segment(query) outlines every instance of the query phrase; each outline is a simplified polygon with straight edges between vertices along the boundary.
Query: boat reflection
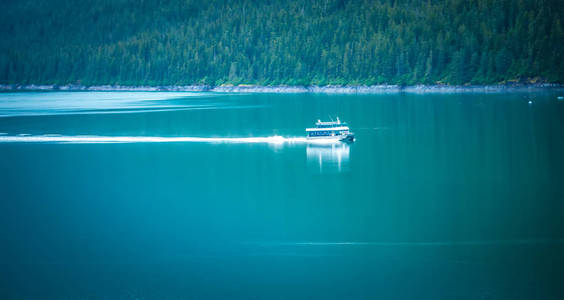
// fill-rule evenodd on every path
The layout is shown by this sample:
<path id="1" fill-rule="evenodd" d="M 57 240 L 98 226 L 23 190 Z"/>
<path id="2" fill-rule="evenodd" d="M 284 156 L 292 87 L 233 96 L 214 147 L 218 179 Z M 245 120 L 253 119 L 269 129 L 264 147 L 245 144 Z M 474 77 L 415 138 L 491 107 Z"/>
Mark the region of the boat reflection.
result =
<path id="1" fill-rule="evenodd" d="M 315 172 L 324 173 L 336 173 L 350 170 L 349 169 L 350 146 L 346 143 L 338 142 L 339 143 L 325 144 L 308 144 L 306 150 L 308 165 L 308 169 Z"/>

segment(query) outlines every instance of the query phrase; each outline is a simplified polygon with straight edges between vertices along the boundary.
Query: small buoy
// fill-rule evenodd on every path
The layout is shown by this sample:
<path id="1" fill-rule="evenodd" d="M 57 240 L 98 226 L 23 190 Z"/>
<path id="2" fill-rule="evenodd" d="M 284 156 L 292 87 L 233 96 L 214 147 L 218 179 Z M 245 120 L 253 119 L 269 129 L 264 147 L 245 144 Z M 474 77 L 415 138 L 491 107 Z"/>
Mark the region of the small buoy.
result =
<path id="1" fill-rule="evenodd" d="M 528 102 L 528 104 L 532 104 L 533 103 L 530 99 Z"/>

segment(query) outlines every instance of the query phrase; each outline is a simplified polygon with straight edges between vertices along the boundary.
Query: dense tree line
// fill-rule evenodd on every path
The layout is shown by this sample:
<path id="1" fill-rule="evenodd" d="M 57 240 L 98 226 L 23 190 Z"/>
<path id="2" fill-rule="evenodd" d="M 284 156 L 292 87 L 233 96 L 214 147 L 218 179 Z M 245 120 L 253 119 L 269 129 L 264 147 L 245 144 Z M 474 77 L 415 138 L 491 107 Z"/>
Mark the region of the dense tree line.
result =
<path id="1" fill-rule="evenodd" d="M 562 0 L 311 0 L 307 1 L 249 0 L 80 0 L 5 0 L 0 11 L 0 83 L 31 83 L 54 84 L 80 83 L 85 85 L 106 84 L 138 85 L 247 83 L 252 84 L 414 84 L 418 83 L 475 84 L 493 83 L 537 77 L 550 82 L 564 82 L 564 36 Z"/>

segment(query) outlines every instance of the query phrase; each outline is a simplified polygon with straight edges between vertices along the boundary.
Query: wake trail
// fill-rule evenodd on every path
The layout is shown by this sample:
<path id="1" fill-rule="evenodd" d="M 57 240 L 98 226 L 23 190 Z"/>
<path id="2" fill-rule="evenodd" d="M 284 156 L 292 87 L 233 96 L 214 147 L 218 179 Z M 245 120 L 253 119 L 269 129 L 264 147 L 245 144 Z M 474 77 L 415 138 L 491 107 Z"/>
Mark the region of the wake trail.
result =
<path id="1" fill-rule="evenodd" d="M 33 135 L 21 134 L 16 136 L 6 135 L 0 135 L 0 143 L 90 143 L 256 143 L 273 144 L 296 143 L 305 143 L 309 141 L 304 137 L 287 137 L 279 136 L 257 137 L 170 137 L 148 136 L 112 136 L 80 135 L 71 136 L 63 135 Z"/>
<path id="2" fill-rule="evenodd" d="M 321 247 L 344 246 L 378 246 L 385 247 L 392 246 L 390 247 L 399 246 L 461 246 L 510 245 L 523 245 L 546 244 L 564 244 L 564 239 L 515 239 L 513 240 L 481 240 L 459 241 L 441 241 L 419 242 L 354 242 L 350 241 L 336 242 L 276 242 L 256 243 L 265 247 L 288 246 L 313 246 Z"/>

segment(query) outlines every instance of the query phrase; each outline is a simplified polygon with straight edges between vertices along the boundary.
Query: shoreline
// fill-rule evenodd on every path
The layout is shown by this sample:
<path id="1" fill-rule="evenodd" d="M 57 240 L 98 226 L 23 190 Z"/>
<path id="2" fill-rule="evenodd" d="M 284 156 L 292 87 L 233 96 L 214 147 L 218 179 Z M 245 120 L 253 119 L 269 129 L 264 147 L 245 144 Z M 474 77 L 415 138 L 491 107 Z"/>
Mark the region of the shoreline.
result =
<path id="1" fill-rule="evenodd" d="M 389 85 L 333 85 L 319 86 L 315 85 L 307 86 L 300 85 L 296 86 L 281 85 L 275 86 L 245 85 L 222 85 L 218 86 L 202 85 L 193 85 L 177 86 L 173 85 L 153 86 L 96 85 L 97 86 L 73 85 L 41 85 L 31 84 L 27 85 L 5 84 L 0 84 L 0 91 L 134 91 L 145 92 L 160 91 L 183 92 L 207 92 L 230 93 L 275 93 L 286 94 L 309 93 L 332 94 L 375 94 L 408 93 L 422 94 L 429 93 L 494 93 L 517 92 L 527 92 L 549 90 L 564 90 L 564 84 L 547 83 L 529 84 L 517 84 L 483 85 L 415 85 L 411 86 Z"/>

